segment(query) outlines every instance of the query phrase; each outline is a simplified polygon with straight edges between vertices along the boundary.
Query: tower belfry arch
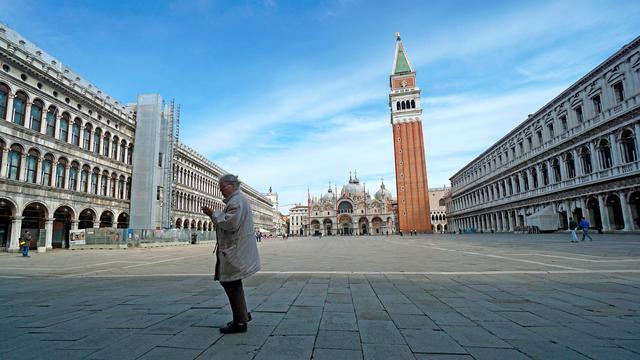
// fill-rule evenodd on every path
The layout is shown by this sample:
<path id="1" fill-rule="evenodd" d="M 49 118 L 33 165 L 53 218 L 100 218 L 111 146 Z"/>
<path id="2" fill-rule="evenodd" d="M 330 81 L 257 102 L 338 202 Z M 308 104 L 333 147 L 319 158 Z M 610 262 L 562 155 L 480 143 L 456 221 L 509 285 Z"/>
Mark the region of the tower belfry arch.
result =
<path id="1" fill-rule="evenodd" d="M 395 167 L 398 201 L 398 220 L 400 231 L 431 232 L 430 212 L 424 140 L 422 126 L 422 110 L 420 104 L 420 89 L 416 84 L 416 73 L 410 62 L 401 39 L 400 33 L 396 33 L 396 44 L 390 82 L 389 106 L 393 131 Z"/>

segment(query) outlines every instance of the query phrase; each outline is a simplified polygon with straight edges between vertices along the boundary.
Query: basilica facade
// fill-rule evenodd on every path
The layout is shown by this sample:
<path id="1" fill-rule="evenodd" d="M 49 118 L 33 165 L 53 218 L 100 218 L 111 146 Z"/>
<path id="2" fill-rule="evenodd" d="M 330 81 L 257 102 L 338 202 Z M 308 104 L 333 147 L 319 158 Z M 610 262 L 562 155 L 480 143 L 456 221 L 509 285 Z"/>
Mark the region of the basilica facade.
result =
<path id="1" fill-rule="evenodd" d="M 387 235 L 396 233 L 396 217 L 393 207 L 393 198 L 391 193 L 386 189 L 383 180 L 373 198 L 363 184 L 356 177 L 350 177 L 348 183 L 344 185 L 338 194 L 337 187 L 333 188 L 329 187 L 325 193 L 319 197 L 310 197 L 308 207 L 308 218 L 306 222 L 309 230 L 303 234 L 312 236 L 349 235 Z"/>

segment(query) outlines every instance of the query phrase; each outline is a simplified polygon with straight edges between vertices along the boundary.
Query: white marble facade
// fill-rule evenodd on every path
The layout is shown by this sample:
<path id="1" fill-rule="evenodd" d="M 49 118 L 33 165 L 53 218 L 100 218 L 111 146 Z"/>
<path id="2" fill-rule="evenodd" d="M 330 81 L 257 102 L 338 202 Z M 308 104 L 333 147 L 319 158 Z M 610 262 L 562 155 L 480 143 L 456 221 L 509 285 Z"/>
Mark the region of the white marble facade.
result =
<path id="1" fill-rule="evenodd" d="M 452 230 L 498 231 L 503 232 L 528 230 L 532 225 L 532 219 L 542 212 L 557 215 L 557 223 L 543 230 L 567 229 L 569 218 L 578 219 L 583 216 L 588 219 L 593 227 L 606 231 L 620 231 L 627 232 L 640 230 L 640 163 L 638 156 L 640 137 L 640 37 L 629 43 L 529 117 L 501 139 L 451 177 L 452 192 L 447 202 L 449 226 Z"/>

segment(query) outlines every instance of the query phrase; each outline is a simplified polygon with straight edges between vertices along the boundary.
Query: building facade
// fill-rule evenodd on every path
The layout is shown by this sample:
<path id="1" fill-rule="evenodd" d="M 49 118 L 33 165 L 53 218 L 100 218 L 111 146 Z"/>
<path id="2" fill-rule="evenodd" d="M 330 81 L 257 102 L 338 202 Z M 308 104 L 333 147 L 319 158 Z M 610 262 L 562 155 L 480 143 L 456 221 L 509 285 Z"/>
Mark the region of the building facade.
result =
<path id="1" fill-rule="evenodd" d="M 13 251 L 18 249 L 18 238 L 26 230 L 33 236 L 32 246 L 68 247 L 69 230 L 102 227 L 126 228 L 130 226 L 132 185 L 134 170 L 134 145 L 139 141 L 137 113 L 140 103 L 123 105 L 0 22 L 0 247 Z M 224 171 L 184 145 L 178 144 L 176 153 L 162 163 L 170 169 L 189 158 L 192 174 L 209 175 L 208 203 L 220 209 L 222 196 L 218 193 L 215 179 Z M 247 186 L 243 186 L 252 204 L 257 226 L 272 226 L 271 203 L 262 194 Z M 175 212 L 174 219 L 189 220 L 189 228 L 212 229 L 212 225 L 197 208 L 190 208 L 189 212 L 177 207 L 178 202 L 167 202 Z M 200 188 L 175 183 L 178 193 L 191 200 L 204 194 Z M 149 197 L 161 199 L 156 187 L 148 188 L 138 191 L 150 191 Z"/>
<path id="2" fill-rule="evenodd" d="M 356 177 L 350 177 L 348 183 L 343 186 L 339 195 L 331 187 L 320 197 L 314 197 L 310 199 L 308 217 L 309 231 L 305 232 L 306 235 L 321 235 L 325 236 L 336 235 L 387 235 L 395 233 L 396 217 L 392 207 L 393 196 L 385 187 L 383 181 L 373 198 Z"/>
<path id="3" fill-rule="evenodd" d="M 475 159 L 451 177 L 452 192 L 447 205 L 450 228 L 454 230 L 474 229 L 478 231 L 513 231 L 526 230 L 532 227 L 550 231 L 567 228 L 569 218 L 587 217 L 593 227 L 606 231 L 636 231 L 640 229 L 640 163 L 638 159 L 638 145 L 640 141 L 640 36 L 623 47 L 532 115 Z"/>
<path id="4" fill-rule="evenodd" d="M 403 46 L 399 33 L 397 33 L 395 53 L 392 71 L 390 78 L 390 88 L 389 103 L 393 133 L 394 152 L 398 209 L 398 221 L 400 231 L 432 232 L 431 223 L 426 215 L 430 213 L 430 211 L 424 141 L 422 127 L 422 113 L 420 101 L 420 90 L 416 84 L 416 74 L 410 63 Z"/>
<path id="5" fill-rule="evenodd" d="M 430 217 L 430 219 L 434 233 L 443 233 L 448 231 L 448 225 L 446 207 L 446 203 L 445 198 L 450 194 L 450 188 L 446 187 L 441 188 L 433 188 L 429 189 Z"/>
<path id="6" fill-rule="evenodd" d="M 289 209 L 289 235 L 296 236 L 303 236 L 308 234 L 308 228 L 309 210 L 308 206 L 296 205 Z"/>

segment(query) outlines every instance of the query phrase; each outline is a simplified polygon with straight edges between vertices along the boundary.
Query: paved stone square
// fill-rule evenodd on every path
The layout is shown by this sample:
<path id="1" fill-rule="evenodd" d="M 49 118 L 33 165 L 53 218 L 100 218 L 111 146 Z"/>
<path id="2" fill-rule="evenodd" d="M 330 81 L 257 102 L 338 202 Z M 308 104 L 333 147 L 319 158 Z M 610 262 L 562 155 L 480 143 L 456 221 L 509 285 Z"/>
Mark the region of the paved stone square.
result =
<path id="1" fill-rule="evenodd" d="M 211 244 L 134 250 L 53 251 L 23 259 L 15 254 L 0 254 L 0 300 L 3 305 L 0 324 L 0 359 L 493 359 L 640 359 L 640 235 L 594 235 L 594 242 L 569 243 L 569 235 L 477 234 L 420 236 L 291 238 L 287 240 L 266 240 L 259 244 L 264 271 L 244 281 L 253 319 L 246 334 L 222 335 L 216 329 L 231 319 L 223 289 L 212 280 L 213 258 Z"/>

